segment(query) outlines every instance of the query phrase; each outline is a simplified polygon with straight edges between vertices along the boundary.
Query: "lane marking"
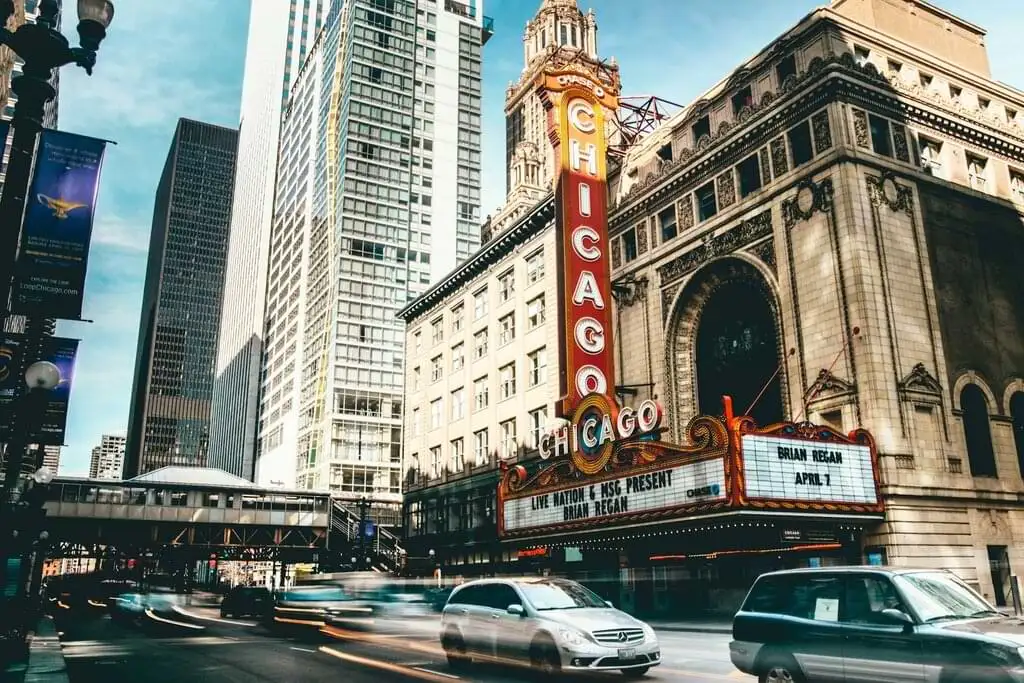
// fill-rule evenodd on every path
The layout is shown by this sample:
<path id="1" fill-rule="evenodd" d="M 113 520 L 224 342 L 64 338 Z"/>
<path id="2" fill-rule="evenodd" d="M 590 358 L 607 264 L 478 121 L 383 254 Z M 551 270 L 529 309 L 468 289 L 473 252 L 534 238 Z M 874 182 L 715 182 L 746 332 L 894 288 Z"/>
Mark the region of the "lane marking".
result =
<path id="1" fill-rule="evenodd" d="M 440 673 L 418 668 L 409 668 L 390 663 L 341 652 L 324 646 L 319 648 L 319 652 L 329 655 L 342 660 L 412 677 L 437 683 L 445 683 L 451 680 L 462 680 L 457 676 Z"/>
<path id="2" fill-rule="evenodd" d="M 442 676 L 451 679 L 459 680 L 461 678 L 456 675 L 440 672 L 425 668 L 417 666 L 413 666 L 412 669 L 426 673 L 431 674 Z"/>
<path id="3" fill-rule="evenodd" d="M 184 627 L 196 630 L 205 630 L 206 627 L 199 625 L 189 624 L 184 622 L 180 622 L 160 617 L 154 613 L 150 608 L 144 611 L 146 615 L 155 621 L 181 627 Z"/>
<path id="4" fill-rule="evenodd" d="M 251 627 L 257 626 L 255 623 L 244 622 L 200 615 L 183 609 L 176 605 L 172 605 L 172 610 L 184 616 L 200 620 L 223 623 L 240 626 Z"/>
<path id="5" fill-rule="evenodd" d="M 289 648 L 292 650 L 309 653 L 316 653 L 316 650 L 307 648 L 297 647 L 293 646 Z"/>
<path id="6" fill-rule="evenodd" d="M 727 674 L 721 674 L 673 668 L 661 666 L 656 666 L 651 669 L 651 673 L 668 673 L 678 676 L 697 677 L 705 679 L 724 680 L 736 680 L 738 673 L 740 677 L 745 677 L 745 675 L 737 671 Z"/>

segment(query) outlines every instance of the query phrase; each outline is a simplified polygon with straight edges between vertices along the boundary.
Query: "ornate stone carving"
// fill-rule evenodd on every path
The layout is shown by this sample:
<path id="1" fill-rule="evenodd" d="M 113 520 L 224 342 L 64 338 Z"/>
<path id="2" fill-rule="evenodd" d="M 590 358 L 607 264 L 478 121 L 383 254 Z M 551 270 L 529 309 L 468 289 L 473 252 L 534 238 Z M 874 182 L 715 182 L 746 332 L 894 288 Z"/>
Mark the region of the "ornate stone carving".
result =
<path id="1" fill-rule="evenodd" d="M 612 282 L 612 295 L 619 309 L 630 307 L 640 301 L 646 300 L 649 281 L 647 276 L 635 277 L 633 273 L 630 273 L 624 277 Z"/>
<path id="2" fill-rule="evenodd" d="M 661 311 L 663 324 L 666 320 L 667 321 L 671 307 L 678 292 L 682 285 L 682 282 L 677 282 L 661 289 Z"/>
<path id="3" fill-rule="evenodd" d="M 857 146 L 864 148 L 870 148 L 869 132 L 867 115 L 863 110 L 857 109 L 852 110 L 853 115 L 855 142 Z"/>
<path id="4" fill-rule="evenodd" d="M 889 171 L 885 171 L 881 176 L 866 175 L 866 182 L 871 201 L 876 206 L 886 205 L 891 210 L 911 214 L 913 210 L 913 199 L 911 187 L 898 184 L 894 175 Z"/>
<path id="5" fill-rule="evenodd" d="M 612 269 L 616 269 L 620 267 L 622 262 L 622 252 L 621 239 L 617 238 L 611 240 L 610 248 L 611 252 Z"/>
<path id="6" fill-rule="evenodd" d="M 782 202 L 782 211 L 785 228 L 790 229 L 800 222 L 807 220 L 817 212 L 830 210 L 834 200 L 834 188 L 831 178 L 825 178 L 819 183 L 815 183 L 811 180 L 805 180 L 798 185 L 796 193 L 793 197 Z"/>
<path id="7" fill-rule="evenodd" d="M 829 115 L 827 109 L 814 114 L 811 118 L 811 125 L 814 143 L 815 153 L 819 154 L 831 148 L 833 143 L 832 138 L 829 119 Z"/>
<path id="8" fill-rule="evenodd" d="M 762 262 L 766 264 L 773 273 L 777 273 L 777 263 L 773 239 L 769 239 L 751 247 L 749 251 L 758 257 Z"/>
<path id="9" fill-rule="evenodd" d="M 716 237 L 711 238 L 687 252 L 680 255 L 658 268 L 660 282 L 664 284 L 680 278 L 714 257 L 733 252 L 750 243 L 771 234 L 772 226 L 770 209 L 744 221 Z"/>
<path id="10" fill-rule="evenodd" d="M 693 202 L 693 197 L 692 193 L 688 193 L 679 199 L 677 212 L 679 223 L 679 233 L 684 234 L 695 225 L 695 220 Z"/>
<path id="11" fill-rule="evenodd" d="M 770 146 L 773 176 L 778 177 L 788 172 L 788 159 L 785 138 L 781 136 L 771 141 Z"/>
<path id="12" fill-rule="evenodd" d="M 892 123 L 892 130 L 895 156 L 898 160 L 908 163 L 910 162 L 910 155 L 907 135 L 905 127 L 896 123 Z"/>
<path id="13" fill-rule="evenodd" d="M 762 185 L 766 186 L 770 184 L 772 180 L 769 151 L 767 146 L 761 148 L 759 151 L 759 162 L 761 173 Z"/>
<path id="14" fill-rule="evenodd" d="M 908 395 L 930 395 L 934 397 L 939 397 L 942 393 L 942 388 L 939 382 L 926 368 L 924 364 L 919 362 L 912 369 L 910 373 L 899 382 L 898 387 L 901 394 Z"/>
<path id="15" fill-rule="evenodd" d="M 648 237 L 647 222 L 646 220 L 639 223 L 635 226 L 635 230 L 637 245 L 637 256 L 641 255 L 647 252 L 648 248 Z"/>
<path id="16" fill-rule="evenodd" d="M 720 210 L 728 207 L 735 203 L 736 199 L 735 177 L 732 168 L 719 175 L 716 180 L 717 188 L 718 206 Z"/>
<path id="17" fill-rule="evenodd" d="M 821 369 L 817 377 L 808 390 L 806 402 L 810 403 L 826 399 L 830 399 L 846 395 L 851 395 L 856 392 L 856 387 L 854 383 L 840 378 L 836 376 L 829 370 L 825 369 Z"/>

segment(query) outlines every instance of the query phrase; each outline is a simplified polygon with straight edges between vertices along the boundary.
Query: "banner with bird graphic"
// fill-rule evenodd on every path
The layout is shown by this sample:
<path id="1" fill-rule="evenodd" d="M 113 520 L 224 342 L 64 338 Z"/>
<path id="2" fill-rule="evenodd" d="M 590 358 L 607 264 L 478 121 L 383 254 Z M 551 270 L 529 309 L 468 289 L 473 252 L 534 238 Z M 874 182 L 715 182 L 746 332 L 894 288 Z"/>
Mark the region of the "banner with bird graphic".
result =
<path id="1" fill-rule="evenodd" d="M 81 317 L 86 271 L 95 213 L 95 205 L 106 141 L 63 131 L 45 130 L 40 134 L 33 178 L 27 197 L 12 297 L 12 309 L 14 313 L 38 317 L 77 320 Z"/>

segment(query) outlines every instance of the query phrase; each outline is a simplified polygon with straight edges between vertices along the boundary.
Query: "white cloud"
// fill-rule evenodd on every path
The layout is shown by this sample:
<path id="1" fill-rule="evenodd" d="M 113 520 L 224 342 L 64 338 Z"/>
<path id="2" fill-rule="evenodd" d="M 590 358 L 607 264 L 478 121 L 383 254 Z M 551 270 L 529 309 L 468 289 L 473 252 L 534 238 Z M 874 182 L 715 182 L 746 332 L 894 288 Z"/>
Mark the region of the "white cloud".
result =
<path id="1" fill-rule="evenodd" d="M 97 218 L 95 226 L 92 241 L 94 245 L 98 244 L 128 250 L 145 252 L 148 247 L 151 224 L 148 218 L 140 216 L 124 217 L 116 214 Z"/>

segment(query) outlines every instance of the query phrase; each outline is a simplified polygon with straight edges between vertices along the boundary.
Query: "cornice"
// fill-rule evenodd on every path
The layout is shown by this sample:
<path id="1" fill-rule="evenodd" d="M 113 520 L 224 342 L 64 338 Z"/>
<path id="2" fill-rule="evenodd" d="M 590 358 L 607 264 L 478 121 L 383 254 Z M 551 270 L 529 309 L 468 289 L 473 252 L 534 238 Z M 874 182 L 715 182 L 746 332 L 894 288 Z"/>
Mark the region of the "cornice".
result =
<path id="1" fill-rule="evenodd" d="M 815 57 L 803 74 L 786 79 L 779 93 L 766 92 L 758 104 L 740 111 L 735 122 L 723 122 L 716 131 L 701 138 L 694 149 L 681 149 L 676 158 L 641 179 L 618 201 L 613 201 L 609 214 L 610 226 L 632 223 L 682 186 L 694 184 L 720 170 L 731 156 L 739 156 L 756 144 L 762 144 L 787 126 L 797 114 L 836 98 L 859 100 L 862 105 L 880 106 L 922 125 L 947 131 L 958 139 L 1012 159 L 1024 159 L 1024 128 L 962 106 L 934 91 L 925 91 L 919 86 L 879 72 L 873 64 L 858 65 L 850 52 L 825 58 Z M 693 117 L 688 117 L 677 126 L 681 129 Z M 902 99 L 909 96 L 919 98 L 918 102 Z M 926 105 L 937 105 L 943 109 L 930 108 Z"/>
<path id="2" fill-rule="evenodd" d="M 443 278 L 437 283 L 398 312 L 396 316 L 408 323 L 430 310 L 447 296 L 504 259 L 517 248 L 539 233 L 554 220 L 555 212 L 554 195 L 550 193 L 516 223 L 485 244 L 472 257 Z"/>

